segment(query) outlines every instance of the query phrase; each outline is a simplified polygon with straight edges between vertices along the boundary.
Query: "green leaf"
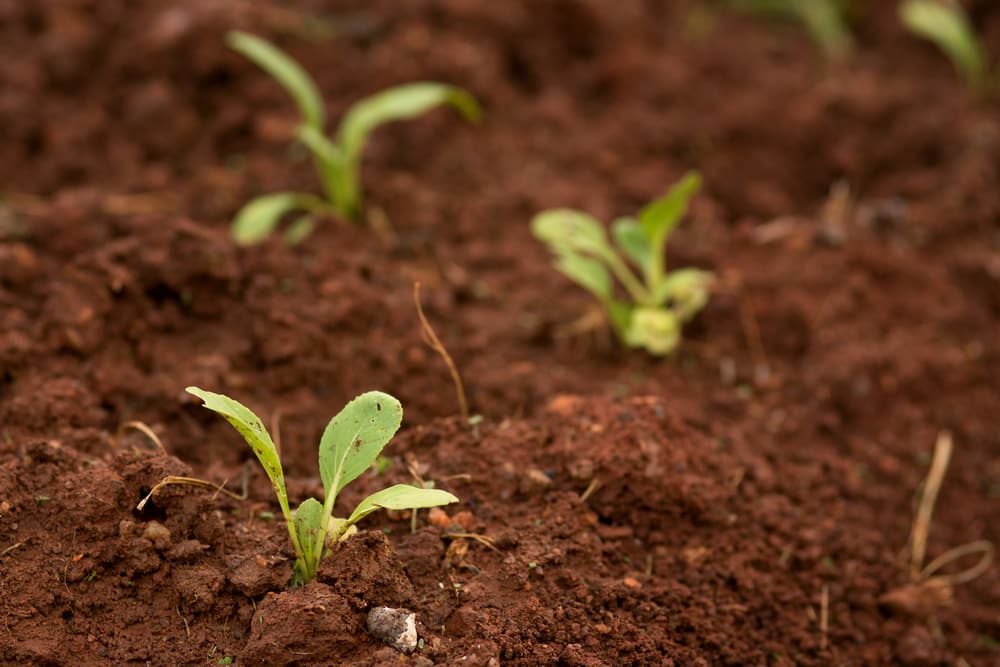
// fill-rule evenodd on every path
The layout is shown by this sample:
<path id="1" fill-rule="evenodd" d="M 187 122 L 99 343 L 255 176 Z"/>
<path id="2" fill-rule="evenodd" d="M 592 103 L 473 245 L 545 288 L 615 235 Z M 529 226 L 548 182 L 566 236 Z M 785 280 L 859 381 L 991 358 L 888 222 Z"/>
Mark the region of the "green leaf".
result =
<path id="1" fill-rule="evenodd" d="M 607 240 L 603 225 L 595 218 L 585 213 L 576 210 L 562 208 L 543 211 L 533 218 L 531 225 L 533 235 L 550 246 L 554 251 L 564 248 L 597 256 L 605 256 L 612 251 Z"/>
<path id="2" fill-rule="evenodd" d="M 984 87 L 987 77 L 987 66 L 983 49 L 967 17 L 961 7 L 932 0 L 906 0 L 899 8 L 901 20 L 912 32 L 933 42 L 950 58 L 954 66 L 965 78 L 972 88 L 980 90 Z"/>
<path id="3" fill-rule="evenodd" d="M 312 215 L 306 214 L 295 219 L 286 229 L 283 235 L 284 242 L 289 246 L 294 246 L 299 244 L 312 234 L 315 229 L 315 219 Z"/>
<path id="4" fill-rule="evenodd" d="M 651 265 L 651 252 L 649 243 L 637 220 L 631 217 L 624 217 L 616 220 L 612 225 L 611 230 L 612 236 L 618 246 L 627 257 L 648 277 Z"/>
<path id="5" fill-rule="evenodd" d="M 294 526 L 303 552 L 301 556 L 303 581 L 311 580 L 317 564 L 311 560 L 311 555 L 317 551 L 315 546 L 321 532 L 323 512 L 323 505 L 315 499 L 309 498 L 302 502 L 294 513 Z"/>
<path id="6" fill-rule="evenodd" d="M 294 100 L 307 125 L 321 132 L 324 125 L 324 109 L 322 100 L 315 84 L 309 75 L 300 65 L 281 50 L 269 42 L 248 33 L 237 31 L 230 31 L 227 36 L 226 41 L 229 46 L 252 61 L 282 85 Z"/>
<path id="7" fill-rule="evenodd" d="M 186 388 L 187 392 L 203 400 L 204 407 L 221 415 L 241 434 L 262 465 L 274 489 L 286 520 L 291 521 L 282 467 L 276 448 L 269 434 L 260 419 L 250 410 L 238 402 L 225 395 L 203 390 L 197 387 L 191 386 Z"/>
<path id="8" fill-rule="evenodd" d="M 372 494 L 360 502 L 347 520 L 349 524 L 355 523 L 367 515 L 380 509 L 398 510 L 428 508 L 459 502 L 458 498 L 452 494 L 442 490 L 421 488 L 404 484 L 398 484 Z"/>
<path id="9" fill-rule="evenodd" d="M 680 221 L 687 209 L 689 201 L 699 187 L 701 182 L 700 175 L 696 172 L 689 172 L 662 197 L 655 200 L 642 209 L 638 217 L 639 224 L 648 241 L 651 252 L 655 258 L 662 255 L 667 238 Z"/>
<path id="10" fill-rule="evenodd" d="M 316 208 L 318 198 L 301 193 L 283 192 L 263 196 L 253 199 L 238 212 L 233 224 L 231 232 L 234 240 L 241 245 L 251 245 L 261 241 L 273 232 L 284 215 L 295 210 L 307 210 Z"/>
<path id="11" fill-rule="evenodd" d="M 389 88 L 362 100 L 352 106 L 342 121 L 338 131 L 338 142 L 346 162 L 350 164 L 356 163 L 370 132 L 378 126 L 390 122 L 417 117 L 438 106 L 450 105 L 469 121 L 477 122 L 481 116 L 481 109 L 473 97 L 461 88 L 433 82 L 417 82 Z"/>
<path id="12" fill-rule="evenodd" d="M 571 250 L 562 248 L 557 250 L 556 268 L 565 275 L 578 284 L 589 291 L 602 300 L 612 297 L 612 282 L 608 271 L 600 261 L 579 254 Z"/>
<path id="13" fill-rule="evenodd" d="M 363 473 L 374 461 L 399 428 L 402 418 L 402 407 L 398 400 L 387 394 L 375 390 L 358 396 L 346 405 L 328 424 L 322 436 L 319 451 L 319 467 L 328 503 L 338 494 L 342 488 Z"/>

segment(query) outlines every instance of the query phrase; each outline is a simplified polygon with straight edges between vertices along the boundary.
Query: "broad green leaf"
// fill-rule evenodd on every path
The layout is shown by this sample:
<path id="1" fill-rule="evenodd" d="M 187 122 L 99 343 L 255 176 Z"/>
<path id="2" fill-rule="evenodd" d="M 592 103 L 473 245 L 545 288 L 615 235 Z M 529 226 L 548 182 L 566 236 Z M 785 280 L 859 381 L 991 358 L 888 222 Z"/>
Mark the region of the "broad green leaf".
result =
<path id="1" fill-rule="evenodd" d="M 533 235 L 550 246 L 554 251 L 563 248 L 599 256 L 605 256 L 612 251 L 608 243 L 603 225 L 595 218 L 585 213 L 576 210 L 563 208 L 543 211 L 533 218 L 531 225 Z"/>
<path id="2" fill-rule="evenodd" d="M 428 508 L 459 502 L 459 499 L 452 494 L 442 490 L 421 488 L 404 484 L 398 484 L 372 494 L 360 502 L 347 520 L 351 524 L 355 523 L 367 515 L 380 509 L 398 510 Z"/>
<path id="3" fill-rule="evenodd" d="M 315 218 L 311 215 L 307 214 L 301 216 L 296 219 L 288 226 L 283 234 L 283 239 L 286 244 L 290 246 L 297 245 L 307 238 L 315 229 Z"/>
<path id="4" fill-rule="evenodd" d="M 602 301 L 612 296 L 612 283 L 609 272 L 600 261 L 579 254 L 571 250 L 560 248 L 557 252 L 556 268 L 566 276 L 598 297 Z"/>
<path id="5" fill-rule="evenodd" d="M 954 65 L 974 89 L 981 89 L 986 81 L 987 64 L 983 49 L 970 23 L 961 6 L 933 0 L 906 0 L 899 8 L 901 20 L 913 32 L 935 43 L 951 60 Z"/>
<path id="6" fill-rule="evenodd" d="M 335 416 L 331 419 L 323 433 L 319 449 L 319 467 L 328 502 L 339 493 L 342 488 L 367 470 L 399 428 L 402 418 L 402 407 L 398 400 L 384 392 L 373 391 L 362 394 L 351 401 Z"/>
<path id="7" fill-rule="evenodd" d="M 666 239 L 681 220 L 687 208 L 689 201 L 699 187 L 701 182 L 700 175 L 696 172 L 689 172 L 662 197 L 652 202 L 642 209 L 638 217 L 639 224 L 648 241 L 651 252 L 654 257 L 662 255 Z"/>
<path id="8" fill-rule="evenodd" d="M 649 243 L 636 219 L 629 217 L 624 217 L 616 220 L 611 227 L 612 236 L 618 246 L 622 251 L 642 272 L 647 278 L 651 267 L 651 252 Z"/>
<path id="9" fill-rule="evenodd" d="M 185 388 L 187 392 L 203 400 L 204 407 L 217 413 L 223 417 L 241 434 L 260 462 L 273 486 L 286 520 L 291 520 L 282 468 L 276 448 L 269 434 L 260 419 L 250 410 L 238 402 L 224 395 L 204 390 L 193 386 Z"/>
<path id="10" fill-rule="evenodd" d="M 231 232 L 234 240 L 238 243 L 244 245 L 251 245 L 261 241 L 274 231 L 283 216 L 291 211 L 304 209 L 309 196 L 298 193 L 282 192 L 259 197 L 249 202 L 238 212 L 233 224 Z"/>
<path id="11" fill-rule="evenodd" d="M 339 128 L 337 142 L 342 151 L 346 164 L 356 165 L 369 133 L 381 124 L 417 117 L 438 106 L 450 105 L 469 121 L 477 122 L 481 116 L 481 109 L 473 97 L 461 88 L 433 82 L 417 82 L 389 88 L 362 100 L 352 106 L 344 117 Z"/>
<path id="12" fill-rule="evenodd" d="M 248 33 L 237 31 L 230 31 L 227 36 L 226 41 L 229 46 L 252 61 L 276 80 L 290 94 L 307 124 L 321 132 L 324 125 L 324 109 L 322 99 L 314 82 L 305 70 L 295 61 L 271 43 Z"/>
<path id="13" fill-rule="evenodd" d="M 316 542 L 319 536 L 323 515 L 323 505 L 315 499 L 309 497 L 299 505 L 295 512 L 294 519 L 294 526 L 303 553 L 301 555 L 303 559 L 310 559 L 312 554 L 316 552 Z M 312 572 L 315 568 L 315 563 L 311 562 L 305 563 L 308 572 Z"/>

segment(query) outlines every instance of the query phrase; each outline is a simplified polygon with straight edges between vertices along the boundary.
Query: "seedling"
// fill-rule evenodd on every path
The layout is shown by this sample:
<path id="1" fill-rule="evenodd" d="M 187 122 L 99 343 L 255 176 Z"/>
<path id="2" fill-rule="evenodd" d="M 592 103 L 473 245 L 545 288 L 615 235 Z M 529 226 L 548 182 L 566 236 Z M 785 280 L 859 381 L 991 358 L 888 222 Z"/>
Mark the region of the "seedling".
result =
<path id="1" fill-rule="evenodd" d="M 274 78 L 290 94 L 303 117 L 295 136 L 312 154 L 324 192 L 323 197 L 308 193 L 280 192 L 256 198 L 244 206 L 237 214 L 232 231 L 235 241 L 244 244 L 252 244 L 260 241 L 273 232 L 282 217 L 295 211 L 301 215 L 286 231 L 285 238 L 290 244 L 300 241 L 311 233 L 317 216 L 329 214 L 356 221 L 362 213 L 360 170 L 361 155 L 370 134 L 376 127 L 389 122 L 414 118 L 438 106 L 450 105 L 469 121 L 477 122 L 482 111 L 471 94 L 457 87 L 433 82 L 418 82 L 393 87 L 357 102 L 345 114 L 333 139 L 326 135 L 324 105 L 315 83 L 300 65 L 271 43 L 249 34 L 233 30 L 227 37 L 228 45 L 251 60 Z"/>
<path id="2" fill-rule="evenodd" d="M 604 307 L 612 326 L 624 344 L 634 348 L 643 348 L 655 355 L 671 354 L 680 343 L 682 325 L 703 308 L 709 297 L 712 274 L 692 267 L 666 272 L 664 253 L 668 238 L 683 217 L 690 199 L 700 185 L 700 176 L 692 171 L 676 184 L 662 197 L 653 201 L 640 211 L 637 217 L 621 217 L 612 224 L 611 232 L 617 248 L 610 244 L 602 224 L 590 215 L 572 209 L 552 209 L 536 215 L 532 222 L 532 231 L 537 238 L 547 244 L 556 257 L 556 268 L 594 295 Z M 624 302 L 615 296 L 612 276 L 620 283 L 630 300 Z M 637 277 L 629 262 L 639 269 L 641 278 Z"/>
<path id="3" fill-rule="evenodd" d="M 939 0 L 907 0 L 899 6 L 900 17 L 905 26 L 914 33 L 935 43 L 952 62 L 955 68 L 964 78 L 971 89 L 980 94 L 985 93 L 990 84 L 990 72 L 985 51 L 962 7 L 956 3 Z"/>
<path id="4" fill-rule="evenodd" d="M 297 558 L 294 567 L 296 583 L 304 584 L 312 580 L 328 544 L 335 544 L 362 518 L 380 509 L 401 510 L 434 507 L 459 501 L 455 496 L 445 491 L 398 484 L 372 494 L 362 500 L 347 518 L 332 517 L 334 505 L 339 491 L 369 468 L 401 425 L 402 407 L 394 397 L 381 392 L 368 392 L 353 399 L 330 421 L 322 434 L 318 456 L 325 497 L 324 503 L 310 497 L 302 502 L 293 514 L 290 510 L 282 468 L 275 445 L 260 419 L 250 409 L 224 395 L 188 386 L 187 391 L 201 399 L 205 407 L 221 415 L 242 435 L 264 468 L 278 499 Z"/>
<path id="5" fill-rule="evenodd" d="M 771 15 L 796 21 L 802 24 L 830 61 L 840 59 L 848 55 L 853 48 L 853 41 L 847 23 L 849 0 L 731 0 L 731 4 L 742 10 L 759 14 Z"/>

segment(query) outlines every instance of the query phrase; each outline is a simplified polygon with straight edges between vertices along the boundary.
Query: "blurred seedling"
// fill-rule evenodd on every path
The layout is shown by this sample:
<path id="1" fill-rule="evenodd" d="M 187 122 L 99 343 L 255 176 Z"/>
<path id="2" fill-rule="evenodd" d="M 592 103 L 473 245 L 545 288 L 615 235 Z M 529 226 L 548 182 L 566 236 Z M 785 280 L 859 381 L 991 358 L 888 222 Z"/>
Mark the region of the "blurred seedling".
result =
<path id="1" fill-rule="evenodd" d="M 610 230 L 615 246 L 610 243 L 602 223 L 588 214 L 573 209 L 553 209 L 537 214 L 532 222 L 533 235 L 548 245 L 555 256 L 557 269 L 597 298 L 621 341 L 628 347 L 644 349 L 655 356 L 671 354 L 680 343 L 682 325 L 695 316 L 707 303 L 713 278 L 710 272 L 692 268 L 684 268 L 666 272 L 665 251 L 668 239 L 685 214 L 689 201 L 700 185 L 700 175 L 691 171 L 663 196 L 644 207 L 636 217 L 623 217 L 614 221 Z M 624 289 L 627 301 L 616 297 L 612 276 Z M 629 263 L 640 271 L 638 277 Z"/>
<path id="2" fill-rule="evenodd" d="M 393 87 L 361 100 L 348 109 L 333 137 L 327 136 L 324 105 L 315 83 L 300 65 L 273 44 L 247 33 L 234 31 L 227 35 L 228 45 L 252 61 L 284 87 L 294 101 L 302 117 L 295 136 L 312 154 L 323 190 L 323 196 L 299 192 L 282 192 L 261 196 L 249 202 L 237 213 L 232 230 L 233 238 L 240 244 L 255 244 L 272 233 L 285 214 L 298 213 L 299 217 L 285 230 L 284 237 L 289 244 L 300 242 L 312 232 L 317 216 L 333 215 L 356 222 L 362 215 L 362 195 L 360 177 L 362 152 L 372 131 L 383 124 L 417 117 L 439 106 L 451 106 L 470 122 L 477 122 L 481 116 L 481 109 L 473 97 L 461 88 L 434 82 L 416 82 Z"/>
<path id="3" fill-rule="evenodd" d="M 454 495 L 441 490 L 398 484 L 376 492 L 363 499 L 347 518 L 333 517 L 334 504 L 340 491 L 369 468 L 398 429 L 402 419 L 402 406 L 393 396 L 377 391 L 367 392 L 350 401 L 327 425 L 322 435 L 318 450 L 319 467 L 325 496 L 324 503 L 312 498 L 305 499 L 292 514 L 289 504 L 282 466 L 274 443 L 260 419 L 249 409 L 227 396 L 188 386 L 187 391 L 201 399 L 205 407 L 221 415 L 241 434 L 263 467 L 274 489 L 297 557 L 294 567 L 296 584 L 304 584 L 311 581 L 328 546 L 335 544 L 354 530 L 357 522 L 379 509 L 402 510 L 440 506 L 459 501 Z"/>
<path id="4" fill-rule="evenodd" d="M 853 3 L 849 0 L 730 0 L 729 4 L 738 9 L 750 13 L 798 22 L 804 27 L 829 60 L 839 60 L 849 55 L 853 48 L 853 40 L 848 24 L 848 17 Z"/>
<path id="5" fill-rule="evenodd" d="M 986 94 L 994 84 L 996 75 L 991 74 L 987 54 L 966 13 L 958 3 L 945 0 L 905 0 L 899 7 L 900 19 L 911 32 L 932 42 L 947 56 L 972 90 L 978 94 Z"/>

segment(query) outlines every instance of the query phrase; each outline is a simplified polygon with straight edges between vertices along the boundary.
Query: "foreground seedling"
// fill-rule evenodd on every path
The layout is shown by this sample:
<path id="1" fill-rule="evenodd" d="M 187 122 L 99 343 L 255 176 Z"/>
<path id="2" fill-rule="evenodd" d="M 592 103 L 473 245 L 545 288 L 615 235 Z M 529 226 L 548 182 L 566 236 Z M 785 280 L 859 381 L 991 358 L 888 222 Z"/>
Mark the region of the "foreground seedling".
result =
<path id="1" fill-rule="evenodd" d="M 308 193 L 282 192 L 259 197 L 246 204 L 237 214 L 232 231 L 235 240 L 246 245 L 258 242 L 274 231 L 282 217 L 297 211 L 301 216 L 286 230 L 285 237 L 289 243 L 301 242 L 312 230 L 317 216 L 331 214 L 356 221 L 362 213 L 360 174 L 361 155 L 370 134 L 375 128 L 385 123 L 417 117 L 438 106 L 450 105 L 469 121 L 478 121 L 482 112 L 473 97 L 460 88 L 433 82 L 417 82 L 390 88 L 358 102 L 347 111 L 333 139 L 326 135 L 324 105 L 316 85 L 302 67 L 274 45 L 250 34 L 234 31 L 227 36 L 228 45 L 254 62 L 286 89 L 303 115 L 295 136 L 312 154 L 324 192 L 323 197 Z"/>
<path id="2" fill-rule="evenodd" d="M 642 348 L 655 355 L 671 354 L 680 343 L 682 326 L 704 307 L 709 297 L 712 274 L 698 269 L 685 268 L 667 272 L 664 257 L 667 240 L 685 213 L 690 199 L 701 184 L 699 174 L 691 172 L 661 198 L 653 201 L 640 211 L 637 218 L 623 216 L 613 223 L 611 230 L 616 247 L 609 242 L 603 225 L 589 214 L 569 209 L 553 209 L 537 214 L 532 222 L 532 231 L 537 238 L 547 244 L 555 256 L 557 269 L 597 297 L 608 315 L 612 326 L 624 344 L 634 348 Z M 628 297 L 627 301 L 615 297 L 612 275 L 620 283 Z M 641 278 L 637 277 L 628 262 L 639 269 Z"/>
<path id="3" fill-rule="evenodd" d="M 966 14 L 958 3 L 941 0 L 907 0 L 899 6 L 900 17 L 905 26 L 915 34 L 931 41 L 946 54 L 956 69 L 964 78 L 969 87 L 978 94 L 985 94 L 994 83 L 991 78 L 987 55 Z"/>
<path id="4" fill-rule="evenodd" d="M 398 484 L 372 494 L 362 500 L 347 518 L 335 518 L 332 514 L 337 495 L 348 484 L 368 469 L 399 428 L 402 417 L 402 406 L 393 396 L 380 392 L 368 392 L 353 399 L 328 424 L 321 437 L 318 457 L 325 498 L 323 504 L 311 497 L 302 502 L 293 515 L 289 506 L 282 467 L 274 443 L 260 419 L 250 409 L 224 395 L 188 386 L 187 391 L 201 399 L 205 407 L 221 415 L 242 435 L 261 463 L 277 496 L 297 557 L 294 568 L 296 583 L 307 583 L 313 579 L 328 543 L 335 544 L 362 518 L 380 509 L 409 510 L 439 506 L 459 501 L 455 496 L 445 491 Z"/>

